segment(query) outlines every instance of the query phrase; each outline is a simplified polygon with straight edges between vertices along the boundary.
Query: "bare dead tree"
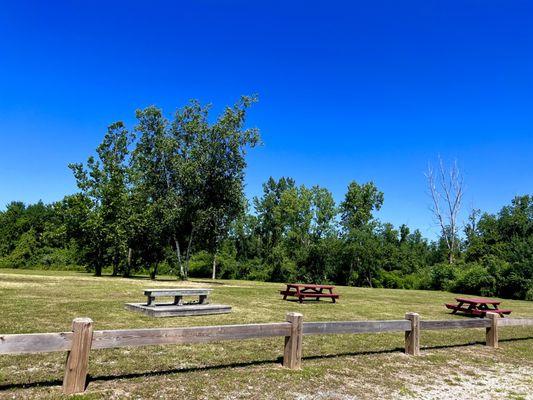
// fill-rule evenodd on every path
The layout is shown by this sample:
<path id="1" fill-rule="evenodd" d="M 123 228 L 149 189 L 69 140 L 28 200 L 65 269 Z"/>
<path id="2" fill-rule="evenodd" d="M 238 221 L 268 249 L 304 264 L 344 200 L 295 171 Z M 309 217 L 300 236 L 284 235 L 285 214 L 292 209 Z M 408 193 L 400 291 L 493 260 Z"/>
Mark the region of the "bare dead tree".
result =
<path id="1" fill-rule="evenodd" d="M 431 210 L 440 227 L 442 236 L 448 248 L 448 260 L 451 265 L 454 261 L 454 257 L 459 247 L 458 229 L 459 231 L 458 217 L 462 204 L 464 189 L 464 184 L 463 177 L 456 161 L 447 168 L 440 156 L 439 159 L 438 171 L 435 171 L 430 163 L 426 175 L 429 191 L 432 201 Z"/>

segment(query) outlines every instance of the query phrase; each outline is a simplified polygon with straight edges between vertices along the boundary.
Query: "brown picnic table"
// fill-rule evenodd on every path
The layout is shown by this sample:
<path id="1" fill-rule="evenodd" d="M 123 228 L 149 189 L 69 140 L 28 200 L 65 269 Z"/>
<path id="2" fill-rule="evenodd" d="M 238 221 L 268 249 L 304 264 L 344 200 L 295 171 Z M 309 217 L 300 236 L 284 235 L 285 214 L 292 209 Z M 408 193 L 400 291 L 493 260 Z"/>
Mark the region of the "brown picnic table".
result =
<path id="1" fill-rule="evenodd" d="M 283 300 L 286 300 L 288 296 L 297 297 L 301 304 L 305 298 L 314 298 L 318 301 L 321 298 L 331 298 L 334 304 L 339 297 L 340 296 L 332 291 L 336 286 L 328 285 L 306 284 L 286 284 L 286 290 L 281 290 L 280 292 L 283 296 Z"/>
<path id="2" fill-rule="evenodd" d="M 458 304 L 444 304 L 447 308 L 452 310 L 452 314 L 459 312 L 469 315 L 477 316 L 481 317 L 485 317 L 488 312 L 496 313 L 503 317 L 506 315 L 511 314 L 512 310 L 498 308 L 502 301 L 480 298 L 467 298 L 459 297 L 455 299 Z"/>

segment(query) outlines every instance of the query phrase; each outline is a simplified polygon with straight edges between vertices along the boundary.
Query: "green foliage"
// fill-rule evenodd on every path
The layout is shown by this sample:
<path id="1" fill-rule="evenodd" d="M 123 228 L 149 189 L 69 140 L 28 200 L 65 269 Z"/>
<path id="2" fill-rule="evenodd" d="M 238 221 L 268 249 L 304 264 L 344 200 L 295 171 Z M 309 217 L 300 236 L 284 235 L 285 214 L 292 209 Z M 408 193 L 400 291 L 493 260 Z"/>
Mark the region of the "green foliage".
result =
<path id="1" fill-rule="evenodd" d="M 518 196 L 494 215 L 473 210 L 464 231 L 464 239 L 451 255 L 444 236 L 430 243 L 418 231 L 377 220 L 374 215 L 384 204 L 384 195 L 373 182 L 351 182 L 342 201 L 337 205 L 331 192 L 324 187 L 299 185 L 291 178 L 268 179 L 263 186 L 263 192 L 248 205 L 243 193 L 247 151 L 260 142 L 258 129 L 245 127 L 247 111 L 257 98 L 245 96 L 213 119 L 209 107 L 193 100 L 168 119 L 154 105 L 136 112 L 137 123 L 130 132 L 121 121 L 110 125 L 94 156 L 89 157 L 86 163 L 70 165 L 81 191 L 53 204 L 11 202 L 0 214 L 0 266 L 19 268 L 85 268 L 99 275 L 106 271 L 127 276 L 137 273 L 147 273 L 154 279 L 159 273 L 172 274 L 184 279 L 190 276 L 287 282 L 296 281 L 390 288 L 446 290 L 464 293 L 524 299 L 533 298 L 533 196 Z"/>
<path id="2" fill-rule="evenodd" d="M 460 270 L 455 281 L 451 283 L 450 290 L 463 293 L 472 294 L 479 294 L 483 296 L 492 296 L 496 295 L 496 278 L 490 274 L 487 268 L 476 263 L 466 264 L 466 267 Z"/>
<path id="3" fill-rule="evenodd" d="M 134 130 L 139 139 L 133 152 L 132 163 L 134 190 L 144 215 L 140 220 L 150 226 L 159 225 L 160 232 L 153 238 L 157 243 L 153 248 L 159 248 L 159 258 L 152 251 L 147 258 L 148 263 L 158 262 L 165 246 L 173 246 L 181 278 L 187 278 L 190 256 L 195 251 L 206 250 L 216 254 L 221 243 L 228 233 L 231 222 L 243 213 L 245 204 L 243 193 L 245 160 L 246 149 L 259 144 L 259 134 L 257 129 L 244 127 L 247 110 L 257 99 L 245 96 L 232 107 L 227 107 L 214 123 L 209 123 L 209 106 L 202 106 L 196 100 L 176 112 L 173 121 L 168 121 L 155 106 L 137 111 L 138 124 Z"/>
<path id="4" fill-rule="evenodd" d="M 373 218 L 372 213 L 374 210 L 379 211 L 384 201 L 384 196 L 382 192 L 377 189 L 373 182 L 369 182 L 361 185 L 354 181 L 350 183 L 344 201 L 340 204 L 341 212 L 341 219 L 343 227 L 348 231 L 359 229 L 368 224 Z"/>
<path id="5" fill-rule="evenodd" d="M 453 288 L 455 282 L 459 275 L 459 269 L 457 264 L 449 264 L 448 262 L 444 262 L 435 265 L 431 267 L 429 286 L 428 289 L 439 290 L 449 290 Z"/>

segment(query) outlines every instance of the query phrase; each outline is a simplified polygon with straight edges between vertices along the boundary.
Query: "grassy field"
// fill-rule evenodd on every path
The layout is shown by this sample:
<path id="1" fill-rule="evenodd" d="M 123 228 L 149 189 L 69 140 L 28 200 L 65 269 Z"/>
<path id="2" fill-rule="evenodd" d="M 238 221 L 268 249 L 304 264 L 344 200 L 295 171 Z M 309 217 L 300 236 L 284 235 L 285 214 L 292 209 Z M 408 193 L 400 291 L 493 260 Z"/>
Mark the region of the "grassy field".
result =
<path id="1" fill-rule="evenodd" d="M 281 368 L 282 338 L 181 346 L 170 345 L 92 351 L 90 362 L 90 380 L 86 394 L 74 398 L 101 399 L 181 398 L 186 399 L 276 399 L 431 398 L 514 399 L 533 398 L 533 328 L 503 328 L 499 350 L 484 348 L 484 333 L 482 329 L 422 332 L 422 356 L 414 358 L 403 354 L 403 335 L 398 333 L 365 335 L 336 335 L 304 337 L 302 371 L 291 371 Z M 181 283 L 171 278 L 151 282 L 145 279 L 96 278 L 84 273 L 5 270 L 0 270 L 0 292 L 1 304 L 0 333 L 56 332 L 69 330 L 73 318 L 83 316 L 92 317 L 96 329 L 190 326 L 284 321 L 287 311 L 303 312 L 305 321 L 393 319 L 403 319 L 406 312 L 418 312 L 423 319 L 465 318 L 450 315 L 442 305 L 455 297 L 451 293 L 339 287 L 340 302 L 336 304 L 325 301 L 301 304 L 281 300 L 278 291 L 283 285 L 244 281 L 193 281 Z M 65 353 L 31 355 L 0 356 L 0 398 L 60 398 Z M 179 318 L 155 319 L 124 310 L 123 303 L 143 300 L 142 288 L 169 286 L 213 287 L 212 302 L 232 305 L 232 314 Z M 503 300 L 503 307 L 512 309 L 515 317 L 533 317 L 533 302 Z"/>

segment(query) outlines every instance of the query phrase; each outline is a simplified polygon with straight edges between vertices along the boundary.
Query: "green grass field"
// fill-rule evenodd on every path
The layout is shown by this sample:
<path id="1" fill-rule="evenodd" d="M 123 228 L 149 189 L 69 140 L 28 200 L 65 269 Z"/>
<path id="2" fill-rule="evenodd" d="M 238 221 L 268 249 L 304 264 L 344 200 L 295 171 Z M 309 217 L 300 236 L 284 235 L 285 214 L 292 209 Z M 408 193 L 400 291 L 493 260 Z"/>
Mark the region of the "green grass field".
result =
<path id="1" fill-rule="evenodd" d="M 485 348 L 483 329 L 422 332 L 422 356 L 414 358 L 403 354 L 403 335 L 398 333 L 362 335 L 333 335 L 304 337 L 302 371 L 289 371 L 280 366 L 283 338 L 201 344 L 187 346 L 169 345 L 92 351 L 89 370 L 90 380 L 86 394 L 74 398 L 100 399 L 143 398 L 224 399 L 292 399 L 411 398 L 507 398 L 512 399 L 531 398 L 533 390 L 533 328 L 501 328 L 500 349 Z M 286 311 L 303 312 L 305 321 L 400 319 L 408 312 L 418 312 L 423 319 L 465 318 L 450 315 L 442 304 L 453 300 L 454 294 L 437 292 L 339 287 L 340 301 L 336 304 L 324 301 L 301 304 L 281 300 L 278 284 L 243 281 L 225 281 L 193 280 L 182 284 L 169 277 L 153 282 L 146 279 L 96 278 L 84 273 L 13 270 L 2 269 L 0 273 L 1 316 L 0 334 L 68 331 L 73 318 L 84 316 L 92 318 L 97 329 L 191 326 L 285 321 Z M 60 398 L 65 353 L 0 356 L 0 398 Z M 154 319 L 123 309 L 124 302 L 143 301 L 142 288 L 169 286 L 213 287 L 212 302 L 232 305 L 232 314 L 176 318 Z M 513 309 L 513 317 L 533 317 L 533 302 L 503 300 L 502 307 Z"/>

